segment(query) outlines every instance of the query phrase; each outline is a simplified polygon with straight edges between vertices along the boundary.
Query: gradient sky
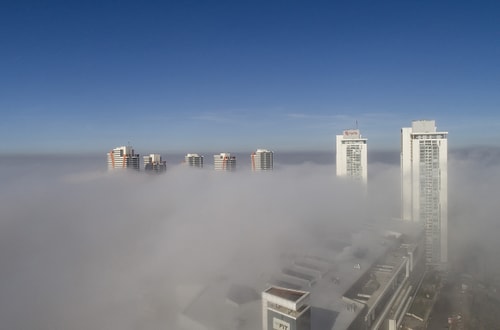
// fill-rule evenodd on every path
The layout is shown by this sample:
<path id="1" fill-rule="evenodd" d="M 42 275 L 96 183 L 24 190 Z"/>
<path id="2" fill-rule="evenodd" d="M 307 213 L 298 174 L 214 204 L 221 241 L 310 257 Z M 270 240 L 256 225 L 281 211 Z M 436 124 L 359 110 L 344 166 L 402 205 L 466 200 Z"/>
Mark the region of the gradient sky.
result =
<path id="1" fill-rule="evenodd" d="M 449 131 L 450 148 L 478 145 L 498 145 L 500 132 L 500 1 L 235 1 L 222 1 L 3 1 L 0 10 L 0 152 L 106 152 L 111 148 L 129 143 L 139 152 L 201 152 L 208 150 L 236 152 L 265 148 L 275 150 L 334 150 L 334 136 L 358 124 L 371 149 L 399 149 L 399 129 L 415 119 L 435 119 L 439 130 Z"/>

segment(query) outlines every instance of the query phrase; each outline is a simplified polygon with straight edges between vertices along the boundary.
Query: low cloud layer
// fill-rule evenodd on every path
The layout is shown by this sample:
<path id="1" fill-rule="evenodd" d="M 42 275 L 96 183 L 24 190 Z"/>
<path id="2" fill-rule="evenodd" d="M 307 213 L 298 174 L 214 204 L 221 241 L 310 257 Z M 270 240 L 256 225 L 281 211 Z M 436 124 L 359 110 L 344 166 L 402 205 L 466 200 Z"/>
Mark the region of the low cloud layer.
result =
<path id="1" fill-rule="evenodd" d="M 334 166 L 308 163 L 278 165 L 274 173 L 253 173 L 246 171 L 231 173 L 217 173 L 209 169 L 197 170 L 174 165 L 162 176 L 152 176 L 141 173 L 107 173 L 91 163 L 77 165 L 77 159 L 62 163 L 55 161 L 30 161 L 23 157 L 19 162 L 2 162 L 0 200 L 0 321 L 4 329 L 175 329 L 175 322 L 183 297 L 179 295 L 179 286 L 191 283 L 209 283 L 240 251 L 256 263 L 272 267 L 274 254 L 268 251 L 278 251 L 286 246 L 307 250 L 316 236 L 346 230 L 354 223 L 377 217 L 397 217 L 399 210 L 399 166 L 381 163 L 370 164 L 369 189 L 365 200 L 360 187 L 334 177 Z M 499 167 L 496 162 L 482 163 L 480 158 L 461 154 L 450 160 L 450 231 L 456 222 L 458 241 L 482 240 L 486 249 L 496 249 L 493 229 L 498 233 L 498 203 L 495 198 L 500 182 Z"/>

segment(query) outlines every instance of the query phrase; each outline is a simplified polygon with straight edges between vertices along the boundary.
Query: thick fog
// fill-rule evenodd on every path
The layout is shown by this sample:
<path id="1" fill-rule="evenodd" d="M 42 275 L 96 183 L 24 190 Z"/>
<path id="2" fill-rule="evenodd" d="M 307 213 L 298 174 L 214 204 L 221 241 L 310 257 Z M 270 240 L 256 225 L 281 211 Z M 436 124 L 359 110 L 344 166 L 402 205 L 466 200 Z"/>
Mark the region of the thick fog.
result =
<path id="1" fill-rule="evenodd" d="M 304 162 L 277 163 L 272 173 L 253 173 L 246 168 L 232 174 L 212 171 L 210 164 L 201 170 L 170 163 L 166 174 L 156 176 L 133 172 L 109 173 L 104 169 L 104 158 L 78 159 L 27 157 L 1 157 L 0 176 L 2 183 L 0 193 L 0 329 L 66 329 L 175 329 L 176 316 L 184 298 L 177 288 L 195 283 L 206 284 L 225 271 L 233 258 L 241 255 L 255 268 L 263 269 L 275 267 L 275 252 L 288 247 L 306 251 L 318 236 L 348 230 L 354 224 L 376 218 L 399 216 L 399 164 L 375 161 L 370 164 L 368 189 L 365 195 L 362 188 L 348 181 L 335 178 L 335 164 Z M 499 152 L 492 156 L 488 149 L 477 153 L 463 151 L 451 154 L 449 162 L 450 233 L 455 251 L 465 251 L 473 243 L 490 252 L 499 251 L 496 235 L 500 234 L 498 216 L 500 208 L 497 194 L 500 181 Z"/>

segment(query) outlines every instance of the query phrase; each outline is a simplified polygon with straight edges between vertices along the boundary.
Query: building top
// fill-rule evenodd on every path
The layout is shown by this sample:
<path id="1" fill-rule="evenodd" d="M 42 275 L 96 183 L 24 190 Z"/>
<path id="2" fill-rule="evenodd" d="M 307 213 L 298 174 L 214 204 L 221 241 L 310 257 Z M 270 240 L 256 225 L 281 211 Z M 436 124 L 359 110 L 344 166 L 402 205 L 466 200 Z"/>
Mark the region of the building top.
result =
<path id="1" fill-rule="evenodd" d="M 431 133 L 436 132 L 436 129 L 435 120 L 414 120 L 416 121 L 412 121 L 412 132 L 415 133 Z"/>
<path id="2" fill-rule="evenodd" d="M 272 152 L 266 149 L 257 149 L 256 153 L 267 153 Z"/>
<path id="3" fill-rule="evenodd" d="M 196 153 L 189 153 L 185 156 L 188 157 L 204 157 L 202 156 L 201 156 Z"/>
<path id="4" fill-rule="evenodd" d="M 143 157 L 145 161 L 153 163 L 158 163 L 162 161 L 161 156 L 160 154 L 151 154 L 147 156 L 145 156 Z"/>
<path id="5" fill-rule="evenodd" d="M 281 287 L 273 286 L 264 291 L 265 293 L 296 303 L 305 298 L 309 295 L 309 292 L 299 290 L 295 290 L 287 288 Z"/>
<path id="6" fill-rule="evenodd" d="M 360 139 L 361 137 L 361 135 L 359 129 L 349 129 L 343 131 L 343 138 L 346 139 Z"/>
<path id="7" fill-rule="evenodd" d="M 121 146 L 113 149 L 113 151 L 122 151 L 124 155 L 125 154 L 130 155 L 134 155 L 134 150 L 132 146 Z"/>

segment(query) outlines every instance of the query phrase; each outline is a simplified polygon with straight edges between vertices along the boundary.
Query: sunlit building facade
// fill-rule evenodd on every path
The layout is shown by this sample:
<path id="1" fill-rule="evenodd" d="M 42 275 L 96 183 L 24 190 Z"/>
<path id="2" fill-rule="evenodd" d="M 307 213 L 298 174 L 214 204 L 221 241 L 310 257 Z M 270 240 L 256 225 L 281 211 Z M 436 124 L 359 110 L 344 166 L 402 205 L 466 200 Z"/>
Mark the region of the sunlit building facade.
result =
<path id="1" fill-rule="evenodd" d="M 191 167 L 203 168 L 203 156 L 201 156 L 195 153 L 190 153 L 186 155 L 184 159 L 184 163 Z"/>
<path id="2" fill-rule="evenodd" d="M 231 155 L 230 153 L 221 153 L 217 155 L 214 155 L 214 169 L 217 171 L 235 171 L 236 169 L 236 157 Z"/>
<path id="3" fill-rule="evenodd" d="M 412 127 L 402 128 L 401 133 L 401 152 L 402 212 L 401 216 L 403 220 L 421 222 L 425 227 L 425 257 L 428 265 L 441 265 L 446 263 L 448 258 L 448 224 L 447 161 L 447 132 L 438 132 L 434 120 L 421 120 L 412 122 Z"/>
<path id="4" fill-rule="evenodd" d="M 252 153 L 251 156 L 251 166 L 253 171 L 266 171 L 273 170 L 273 152 L 265 149 L 258 149 L 258 150 Z"/>
<path id="5" fill-rule="evenodd" d="M 140 170 L 140 158 L 139 154 L 135 154 L 134 149 L 130 146 L 121 146 L 114 149 L 107 153 L 107 158 L 108 170 L 125 169 L 129 169 Z"/>
<path id="6" fill-rule="evenodd" d="M 349 130 L 344 130 L 342 135 L 336 135 L 336 174 L 340 177 L 348 177 L 356 181 L 367 183 L 367 139 L 362 137 L 358 129 L 351 129 Z"/>

